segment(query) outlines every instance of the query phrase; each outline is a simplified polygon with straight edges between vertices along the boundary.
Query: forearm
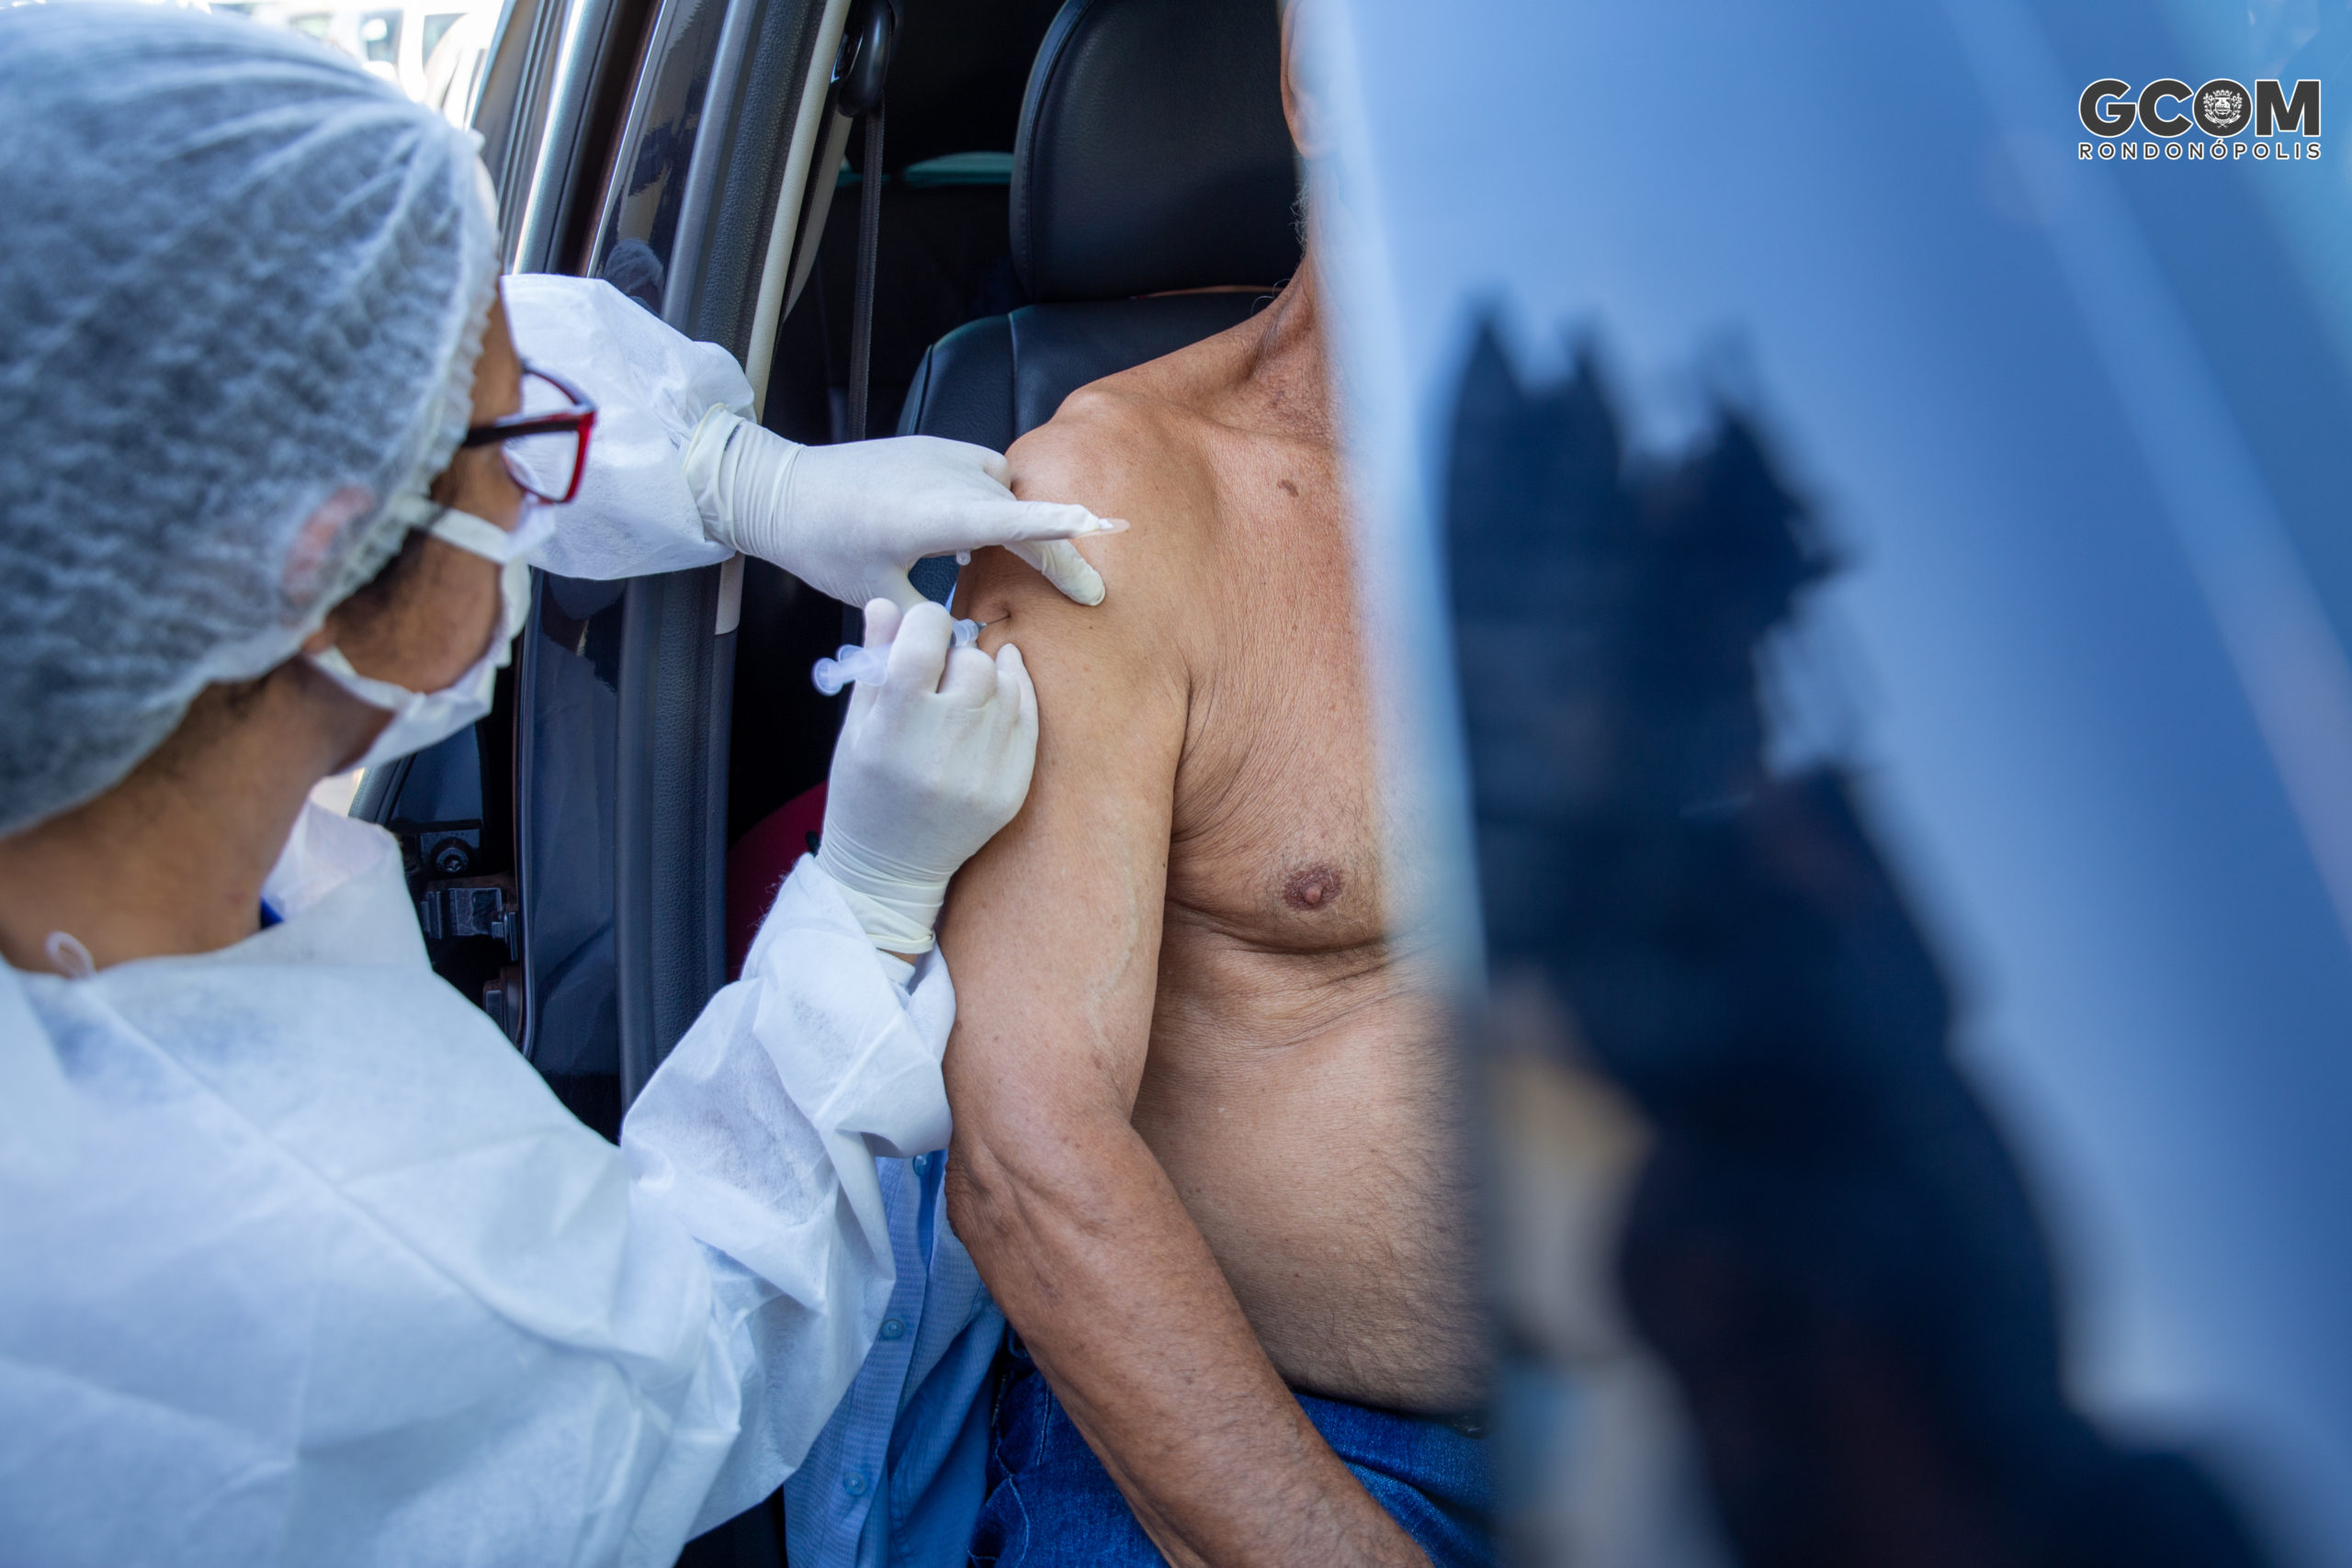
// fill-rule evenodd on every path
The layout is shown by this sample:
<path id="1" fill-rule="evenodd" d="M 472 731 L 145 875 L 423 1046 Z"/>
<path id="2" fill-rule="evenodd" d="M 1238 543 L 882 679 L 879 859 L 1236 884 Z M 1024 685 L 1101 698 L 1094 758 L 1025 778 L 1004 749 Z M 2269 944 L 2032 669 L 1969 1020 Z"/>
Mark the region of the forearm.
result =
<path id="1" fill-rule="evenodd" d="M 1323 1441 L 1270 1363 L 1205 1243 L 1150 1151 L 1123 1120 L 1065 1122 L 1053 1139 L 1023 1138 L 1017 1157 L 999 1157 L 1003 1143 L 959 1124 L 949 1177 L 952 1221 L 1001 1308 L 1158 1547 L 1175 1564 L 1424 1564 L 1427 1560 Z"/>

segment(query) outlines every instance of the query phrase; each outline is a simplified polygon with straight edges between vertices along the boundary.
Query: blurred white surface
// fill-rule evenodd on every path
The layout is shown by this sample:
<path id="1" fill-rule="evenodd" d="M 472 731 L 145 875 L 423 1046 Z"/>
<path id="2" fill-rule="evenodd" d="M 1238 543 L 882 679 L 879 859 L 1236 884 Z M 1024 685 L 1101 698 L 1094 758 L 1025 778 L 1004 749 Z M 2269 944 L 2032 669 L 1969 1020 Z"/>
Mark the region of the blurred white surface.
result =
<path id="1" fill-rule="evenodd" d="M 340 815 L 347 815 L 363 776 L 363 770 L 355 769 L 349 772 L 327 777 L 313 786 L 310 797 L 312 803 L 328 811 Z"/>

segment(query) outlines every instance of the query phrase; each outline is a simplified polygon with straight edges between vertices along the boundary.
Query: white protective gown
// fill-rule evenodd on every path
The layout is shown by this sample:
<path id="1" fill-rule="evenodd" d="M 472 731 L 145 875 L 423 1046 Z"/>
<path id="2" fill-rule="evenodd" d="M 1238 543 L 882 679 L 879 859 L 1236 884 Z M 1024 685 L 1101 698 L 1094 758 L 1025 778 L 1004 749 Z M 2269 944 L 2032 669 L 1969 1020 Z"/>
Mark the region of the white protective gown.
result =
<path id="1" fill-rule="evenodd" d="M 557 511 L 554 534 L 532 557 L 534 564 L 565 576 L 602 581 L 666 572 L 720 563 L 735 552 L 711 541 L 680 459 L 696 426 L 714 405 L 748 418 L 754 412 L 752 389 L 740 364 L 721 346 L 689 339 L 603 280 L 542 274 L 516 274 L 501 280 L 508 326 L 523 359 L 556 369 L 587 393 L 598 411 L 579 495 Z"/>
<path id="2" fill-rule="evenodd" d="M 946 973 L 934 956 L 902 990 L 810 857 L 788 880 L 738 983 L 722 990 L 638 1100 L 616 1150 L 572 1118 L 486 1017 L 430 972 L 390 834 L 311 807 L 266 890 L 286 921 L 218 953 L 123 964 L 80 981 L 0 968 L 0 1562 L 7 1564 L 670 1563 L 686 1538 L 759 1501 L 796 1465 L 865 1356 L 894 1278 L 874 1157 L 942 1147 L 949 1122 L 938 1065 L 953 1010 Z"/>

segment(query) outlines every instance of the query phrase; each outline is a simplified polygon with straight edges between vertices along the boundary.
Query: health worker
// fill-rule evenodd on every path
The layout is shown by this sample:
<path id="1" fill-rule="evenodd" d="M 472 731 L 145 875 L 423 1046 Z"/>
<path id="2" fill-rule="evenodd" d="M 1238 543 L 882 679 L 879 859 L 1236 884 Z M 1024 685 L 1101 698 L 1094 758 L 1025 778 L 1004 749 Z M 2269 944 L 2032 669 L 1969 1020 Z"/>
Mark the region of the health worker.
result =
<path id="1" fill-rule="evenodd" d="M 802 451 L 750 424 L 741 370 L 600 286 L 521 283 L 548 352 L 575 348 L 620 411 L 606 432 L 563 367 L 518 357 L 498 284 L 494 221 L 471 139 L 300 35 L 173 7 L 28 6 L 0 17 L 0 1562 L 34 1563 L 671 1563 L 685 1540 L 769 1495 L 799 1461 L 872 1345 L 894 1277 L 876 1160 L 943 1147 L 949 1122 L 939 1070 L 954 998 L 931 929 L 949 876 L 1019 809 L 1035 758 L 1036 700 L 1018 653 L 952 649 L 948 616 L 905 588 L 908 563 L 937 551 L 1016 542 L 1076 597 L 1102 594 L 1065 539 L 1101 524 L 1012 501 L 991 456 L 938 442 Z M 420 749 L 479 719 L 526 612 L 529 559 L 653 570 L 741 548 L 857 600 L 888 675 L 856 688 L 834 757 L 821 848 L 786 882 L 739 981 L 720 991 L 634 1103 L 616 1149 L 572 1119 L 494 1025 L 430 970 L 392 837 L 306 803 L 320 777 Z M 573 537 L 556 499 L 602 493 Z M 648 341 L 643 378 L 607 374 Z"/>

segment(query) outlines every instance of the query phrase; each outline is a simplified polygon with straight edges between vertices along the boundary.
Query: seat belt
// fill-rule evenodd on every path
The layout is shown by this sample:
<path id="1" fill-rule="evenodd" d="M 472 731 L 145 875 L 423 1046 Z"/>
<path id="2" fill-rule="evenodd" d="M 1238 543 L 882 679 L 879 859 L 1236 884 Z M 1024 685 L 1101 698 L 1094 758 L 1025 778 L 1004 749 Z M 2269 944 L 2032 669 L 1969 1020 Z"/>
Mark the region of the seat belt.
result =
<path id="1" fill-rule="evenodd" d="M 854 285 L 846 430 L 848 441 L 866 439 L 880 205 L 883 182 L 884 107 L 878 100 L 864 118 L 864 169 Z"/>
<path id="2" fill-rule="evenodd" d="M 836 111 L 864 118 L 862 189 L 853 311 L 850 375 L 845 423 L 848 441 L 866 439 L 881 190 L 884 180 L 884 89 L 896 28 L 892 0 L 864 0 L 858 12 L 848 23 L 833 74 Z"/>

